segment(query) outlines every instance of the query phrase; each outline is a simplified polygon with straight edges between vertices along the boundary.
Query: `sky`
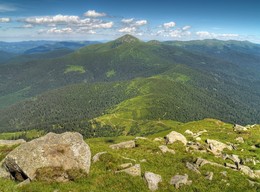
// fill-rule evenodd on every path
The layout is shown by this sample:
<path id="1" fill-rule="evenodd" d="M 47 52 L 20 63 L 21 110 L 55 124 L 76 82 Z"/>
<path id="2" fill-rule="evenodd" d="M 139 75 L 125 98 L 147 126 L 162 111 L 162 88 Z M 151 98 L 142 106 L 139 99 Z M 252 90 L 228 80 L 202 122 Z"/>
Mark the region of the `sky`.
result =
<path id="1" fill-rule="evenodd" d="M 197 39 L 246 40 L 256 43 L 260 43 L 260 0 L 128 0 L 130 1 L 122 0 L 0 0 L 0 41 L 50 40 L 111 40 L 119 37 L 125 34 L 131 34 L 143 40 L 150 40 L 154 39 L 163 41 L 168 40 L 190 40 Z"/>

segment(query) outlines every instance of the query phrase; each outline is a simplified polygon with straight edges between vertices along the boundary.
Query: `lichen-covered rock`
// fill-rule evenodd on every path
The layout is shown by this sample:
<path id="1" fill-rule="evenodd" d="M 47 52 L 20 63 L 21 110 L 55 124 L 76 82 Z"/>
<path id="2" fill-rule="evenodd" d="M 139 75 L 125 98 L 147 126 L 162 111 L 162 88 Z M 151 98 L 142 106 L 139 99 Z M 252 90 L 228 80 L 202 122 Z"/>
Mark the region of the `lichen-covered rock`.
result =
<path id="1" fill-rule="evenodd" d="M 206 175 L 205 179 L 206 177 L 206 179 L 211 181 L 213 178 L 214 173 L 212 172 L 207 172 Z"/>
<path id="2" fill-rule="evenodd" d="M 243 137 L 237 137 L 235 140 L 239 143 L 244 143 L 244 141 Z"/>
<path id="3" fill-rule="evenodd" d="M 176 189 L 180 189 L 178 188 L 181 187 L 181 185 L 191 185 L 192 181 L 190 180 L 188 180 L 188 175 L 186 174 L 184 175 L 177 175 L 173 176 L 171 180 L 170 179 L 170 184 L 175 186 Z"/>
<path id="4" fill-rule="evenodd" d="M 41 178 L 39 170 L 44 170 L 45 168 L 52 171 L 52 168 L 62 170 L 60 173 L 59 181 L 63 181 L 68 180 L 68 172 L 72 170 L 78 170 L 87 174 L 89 173 L 90 166 L 91 162 L 91 154 L 89 146 L 84 142 L 82 135 L 78 133 L 67 132 L 62 134 L 49 133 L 42 137 L 23 144 L 18 147 L 12 151 L 7 155 L 3 161 L 3 166 L 16 180 L 21 181 L 28 179 L 33 180 L 37 177 Z M 45 172 L 46 176 L 49 173 Z"/>
<path id="5" fill-rule="evenodd" d="M 109 147 L 113 149 L 126 149 L 133 148 L 137 145 L 135 145 L 135 141 L 131 140 L 131 141 L 122 142 L 117 144 L 110 145 Z"/>
<path id="6" fill-rule="evenodd" d="M 153 172 L 145 172 L 144 177 L 148 185 L 148 187 L 151 191 L 155 191 L 159 188 L 158 187 L 159 182 L 162 182 L 162 177 L 160 175 L 152 173 Z"/>
<path id="7" fill-rule="evenodd" d="M 186 167 L 190 170 L 196 172 L 197 174 L 201 174 L 199 170 L 197 168 L 199 167 L 195 164 L 191 164 L 193 163 L 186 162 Z"/>
<path id="8" fill-rule="evenodd" d="M 187 140 L 185 136 L 182 135 L 182 134 L 175 131 L 173 131 L 167 135 L 166 135 L 165 139 L 166 137 L 166 143 L 172 144 L 173 143 L 177 141 L 179 141 L 183 143 L 185 145 L 187 144 Z"/>

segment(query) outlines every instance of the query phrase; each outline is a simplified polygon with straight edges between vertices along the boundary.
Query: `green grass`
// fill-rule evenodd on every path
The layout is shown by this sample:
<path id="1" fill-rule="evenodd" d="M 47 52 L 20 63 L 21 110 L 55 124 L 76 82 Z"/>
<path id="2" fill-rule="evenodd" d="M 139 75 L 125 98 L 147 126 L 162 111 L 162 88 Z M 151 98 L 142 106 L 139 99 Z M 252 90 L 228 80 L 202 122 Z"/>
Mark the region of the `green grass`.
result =
<path id="1" fill-rule="evenodd" d="M 86 71 L 83 66 L 73 65 L 68 65 L 64 72 L 66 74 L 72 72 L 76 72 L 81 73 L 81 74 L 86 72 Z"/>
<path id="2" fill-rule="evenodd" d="M 168 129 L 148 136 L 148 140 L 136 140 L 137 147 L 132 149 L 111 150 L 108 145 L 134 139 L 134 136 L 107 137 L 99 138 L 85 139 L 91 148 L 92 156 L 99 152 L 105 151 L 109 152 L 100 157 L 100 161 L 91 165 L 90 174 L 86 177 L 65 183 L 59 183 L 41 182 L 35 181 L 28 185 L 17 189 L 16 182 L 0 179 L 0 187 L 2 191 L 7 192 L 15 191 L 20 192 L 36 192 L 40 191 L 52 192 L 56 190 L 67 192 L 99 191 L 118 192 L 140 191 L 144 192 L 149 191 L 145 182 L 142 177 L 132 177 L 124 173 L 120 173 L 116 174 L 115 171 L 119 170 L 119 165 L 125 163 L 141 164 L 141 171 L 143 177 L 145 171 L 150 171 L 161 175 L 163 180 L 159 185 L 159 192 L 175 191 L 174 187 L 169 184 L 171 177 L 177 174 L 188 174 L 190 179 L 193 181 L 191 186 L 183 186 L 177 191 L 184 192 L 191 192 L 195 191 L 204 192 L 217 192 L 221 191 L 226 192 L 239 192 L 243 191 L 252 192 L 257 192 L 260 188 L 250 186 L 246 176 L 237 171 L 229 169 L 207 165 L 200 168 L 201 175 L 186 169 L 185 162 L 193 162 L 198 156 L 223 165 L 225 160 L 218 158 L 209 153 L 187 152 L 182 143 L 176 143 L 168 145 L 169 148 L 175 150 L 177 154 L 172 154 L 168 153 L 164 154 L 157 147 L 165 142 L 154 142 L 153 139 L 157 137 L 163 137 L 171 131 L 174 130 L 184 134 L 185 130 L 189 129 L 195 133 L 205 129 L 209 132 L 203 134 L 201 143 L 204 144 L 207 138 L 215 139 L 224 142 L 233 142 L 237 136 L 241 136 L 245 138 L 246 142 L 240 145 L 236 151 L 232 151 L 232 153 L 247 156 L 254 155 L 257 160 L 260 160 L 259 154 L 259 150 L 254 152 L 250 151 L 250 145 L 255 144 L 259 141 L 259 136 L 260 132 L 259 126 L 252 128 L 247 133 L 240 134 L 233 132 L 232 125 L 213 119 L 205 119 L 205 120 L 190 122 L 185 124 L 172 121 L 161 121 Z M 1 147 L 0 150 L 1 155 L 0 160 L 13 148 L 5 148 Z M 208 171 L 212 171 L 214 174 L 212 181 L 205 180 L 205 176 Z M 228 172 L 226 177 L 220 173 L 224 171 Z M 257 169 L 251 164 L 246 164 L 253 169 Z M 145 158 L 147 162 L 140 162 Z M 151 127 L 152 123 L 157 124 L 155 122 L 149 122 Z M 190 140 L 190 136 L 184 135 Z M 243 147 L 244 151 L 240 152 Z"/>
<path id="3" fill-rule="evenodd" d="M 106 72 L 106 77 L 109 78 L 114 77 L 116 75 L 116 71 L 113 69 Z"/>

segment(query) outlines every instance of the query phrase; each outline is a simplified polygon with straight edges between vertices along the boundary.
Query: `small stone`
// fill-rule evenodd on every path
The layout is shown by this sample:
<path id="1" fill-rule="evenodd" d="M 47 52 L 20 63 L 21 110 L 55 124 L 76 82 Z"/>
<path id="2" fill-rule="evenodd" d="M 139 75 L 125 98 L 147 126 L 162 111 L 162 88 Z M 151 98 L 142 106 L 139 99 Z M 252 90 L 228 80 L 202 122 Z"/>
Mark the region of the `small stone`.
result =
<path id="1" fill-rule="evenodd" d="M 188 169 L 193 171 L 199 174 L 201 174 L 199 170 L 197 168 L 196 163 L 195 165 L 188 162 L 186 162 L 186 166 Z"/>
<path id="2" fill-rule="evenodd" d="M 135 137 L 135 140 L 147 140 L 147 138 L 145 137 Z"/>
<path id="3" fill-rule="evenodd" d="M 170 149 L 165 145 L 161 145 L 160 147 L 159 145 L 159 149 L 163 152 L 161 153 L 167 153 L 168 152 L 174 154 L 175 154 L 175 151 L 171 149 Z"/>
<path id="4" fill-rule="evenodd" d="M 133 166 L 126 169 L 120 170 L 121 171 L 116 171 L 116 173 L 122 173 L 123 172 L 128 174 L 132 176 L 141 176 L 141 168 L 140 164 L 137 164 Z"/>
<path id="5" fill-rule="evenodd" d="M 214 173 L 212 172 L 207 172 L 206 175 L 206 177 L 204 177 L 208 180 L 212 181 Z"/>
<path id="6" fill-rule="evenodd" d="M 140 160 L 141 163 L 144 163 L 148 161 L 145 159 Z"/>
<path id="7" fill-rule="evenodd" d="M 239 143 L 244 143 L 244 141 L 243 137 L 237 137 L 235 140 Z"/>
<path id="8" fill-rule="evenodd" d="M 165 140 L 161 137 L 157 138 L 155 138 L 154 141 L 159 142 L 161 142 Z"/>
<path id="9" fill-rule="evenodd" d="M 221 172 L 220 172 L 223 176 L 227 177 L 227 171 L 223 171 Z"/>
<path id="10" fill-rule="evenodd" d="M 243 126 L 236 124 L 235 124 L 233 128 L 235 132 L 242 132 L 247 131 L 247 128 Z"/>
<path id="11" fill-rule="evenodd" d="M 186 174 L 184 175 L 176 175 L 171 178 L 170 183 L 170 184 L 175 186 L 176 189 L 180 189 L 178 188 L 182 186 L 180 185 L 191 185 L 192 181 L 190 180 L 188 180 L 188 175 Z"/>
<path id="12" fill-rule="evenodd" d="M 92 159 L 93 163 L 97 162 L 98 161 L 99 161 L 101 155 L 108 153 L 106 152 L 101 152 L 97 153 L 96 155 L 94 155 Z"/>
<path id="13" fill-rule="evenodd" d="M 158 188 L 158 183 L 161 182 L 162 182 L 162 177 L 160 175 L 152 173 L 153 172 L 145 172 L 144 177 L 146 181 L 148 184 L 148 188 L 152 191 L 156 191 Z"/>
<path id="14" fill-rule="evenodd" d="M 197 141 L 201 141 L 202 140 L 201 137 L 197 137 L 196 140 Z"/>
<path id="15" fill-rule="evenodd" d="M 187 130 L 183 133 L 188 134 L 193 136 L 193 132 L 189 130 Z"/>
<path id="16" fill-rule="evenodd" d="M 186 137 L 179 133 L 175 131 L 173 131 L 167 135 L 166 136 L 166 143 L 171 144 L 177 141 L 179 141 L 183 143 L 185 145 L 187 144 L 187 140 Z"/>
<path id="17" fill-rule="evenodd" d="M 128 149 L 136 147 L 135 146 L 135 141 L 131 140 L 131 141 L 122 142 L 117 144 L 110 145 L 109 147 L 113 149 Z"/>
<path id="18" fill-rule="evenodd" d="M 125 169 L 130 167 L 133 166 L 132 163 L 125 163 L 123 165 L 122 163 L 119 167 L 121 168 L 119 169 Z"/>

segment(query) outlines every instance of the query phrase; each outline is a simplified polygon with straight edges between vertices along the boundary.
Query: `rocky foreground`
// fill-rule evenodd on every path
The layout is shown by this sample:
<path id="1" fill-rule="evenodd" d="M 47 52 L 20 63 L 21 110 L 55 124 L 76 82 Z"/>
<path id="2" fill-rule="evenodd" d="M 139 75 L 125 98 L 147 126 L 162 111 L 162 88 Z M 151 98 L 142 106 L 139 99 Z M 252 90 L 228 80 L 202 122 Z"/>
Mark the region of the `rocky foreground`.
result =
<path id="1" fill-rule="evenodd" d="M 260 190 L 260 169 L 259 148 L 260 136 L 254 135 L 250 140 L 250 134 L 254 133 L 259 133 L 259 126 L 252 126 L 244 127 L 237 124 L 231 128 L 222 122 L 209 120 L 208 129 L 206 125 L 201 131 L 199 126 L 193 129 L 185 129 L 194 127 L 196 123 L 192 126 L 180 127 L 179 130 L 172 130 L 165 133 L 156 134 L 151 137 L 120 138 L 115 142 L 115 138 L 111 139 L 95 139 L 84 141 L 82 136 L 78 133 L 67 132 L 62 134 L 49 133 L 44 136 L 26 143 L 13 141 L 13 145 L 21 144 L 13 150 L 1 161 L 0 176 L 2 179 L 11 179 L 18 182 L 14 189 L 23 191 L 30 190 L 30 186 L 36 185 L 40 182 L 46 183 L 69 183 L 73 180 L 76 186 L 77 181 L 86 182 L 95 180 L 96 183 L 88 183 L 87 186 L 94 191 L 102 191 L 100 186 L 106 187 L 106 191 L 173 191 L 177 189 L 181 191 L 221 191 L 256 191 Z M 217 134 L 218 130 L 212 131 L 212 124 L 229 134 L 228 139 L 224 139 L 222 134 Z M 60 189 L 56 185 L 55 191 L 82 191 L 75 188 L 72 190 L 64 188 Z M 40 191 L 53 191 L 55 190 L 44 188 Z M 6 141 L 7 145 L 10 146 L 11 141 Z M 1 145 L 6 145 L 2 140 Z M 110 185 L 115 188 L 107 188 Z M 118 183 L 113 183 L 116 179 Z M 62 186 L 67 184 L 58 184 Z"/>

